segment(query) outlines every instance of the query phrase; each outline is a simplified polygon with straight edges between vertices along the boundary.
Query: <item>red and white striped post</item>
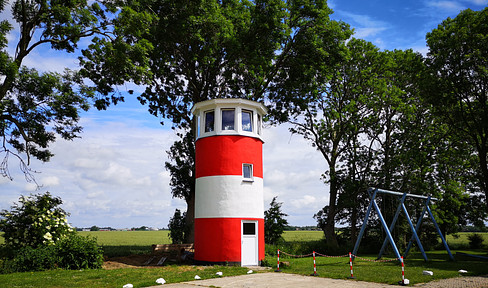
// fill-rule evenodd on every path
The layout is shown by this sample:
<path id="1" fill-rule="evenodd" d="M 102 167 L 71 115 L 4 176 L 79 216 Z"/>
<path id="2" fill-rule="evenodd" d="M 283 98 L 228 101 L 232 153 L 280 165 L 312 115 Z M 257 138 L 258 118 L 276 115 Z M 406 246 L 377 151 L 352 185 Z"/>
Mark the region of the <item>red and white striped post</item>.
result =
<path id="1" fill-rule="evenodd" d="M 401 258 L 402 270 L 402 285 L 405 285 L 405 281 L 404 270 L 404 261 L 403 256 L 401 256 L 400 260 Z"/>
<path id="2" fill-rule="evenodd" d="M 310 275 L 313 276 L 318 276 L 318 275 L 316 271 L 316 262 L 315 251 L 313 251 L 313 259 L 314 269 L 314 273 Z"/>
<path id="3" fill-rule="evenodd" d="M 280 251 L 278 248 L 277 253 L 277 270 L 274 271 L 276 272 L 280 272 L 279 266 L 280 264 Z"/>
<path id="4" fill-rule="evenodd" d="M 350 277 L 347 278 L 351 279 L 355 279 L 355 277 L 353 275 L 353 267 L 352 260 L 352 256 L 351 252 L 349 252 L 350 268 L 350 275 L 351 273 Z"/>

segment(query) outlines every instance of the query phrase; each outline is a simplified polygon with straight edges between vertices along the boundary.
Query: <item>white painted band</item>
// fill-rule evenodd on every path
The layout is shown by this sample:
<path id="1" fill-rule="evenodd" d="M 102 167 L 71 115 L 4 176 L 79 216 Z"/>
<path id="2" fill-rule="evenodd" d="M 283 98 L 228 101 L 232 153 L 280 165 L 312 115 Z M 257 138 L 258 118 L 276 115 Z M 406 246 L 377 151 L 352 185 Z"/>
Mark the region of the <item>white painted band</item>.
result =
<path id="1" fill-rule="evenodd" d="M 254 177 L 253 182 L 243 181 L 243 176 L 233 176 L 215 176 L 201 177 L 196 179 L 195 203 L 195 218 L 264 218 L 263 182 L 263 178 Z"/>

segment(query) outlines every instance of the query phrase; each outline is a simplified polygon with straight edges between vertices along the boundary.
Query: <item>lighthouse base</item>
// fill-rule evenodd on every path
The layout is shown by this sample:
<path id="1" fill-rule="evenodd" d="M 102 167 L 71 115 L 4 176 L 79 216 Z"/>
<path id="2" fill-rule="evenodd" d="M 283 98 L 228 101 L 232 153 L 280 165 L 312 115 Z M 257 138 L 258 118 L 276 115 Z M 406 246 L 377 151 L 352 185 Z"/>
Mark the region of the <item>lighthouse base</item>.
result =
<path id="1" fill-rule="evenodd" d="M 206 265 L 258 265 L 264 258 L 264 219 L 260 218 L 195 218 L 195 241 L 194 243 L 195 253 L 194 257 L 195 263 Z M 244 231 L 247 223 L 256 223 L 255 228 L 254 235 L 250 235 L 249 231 Z"/>

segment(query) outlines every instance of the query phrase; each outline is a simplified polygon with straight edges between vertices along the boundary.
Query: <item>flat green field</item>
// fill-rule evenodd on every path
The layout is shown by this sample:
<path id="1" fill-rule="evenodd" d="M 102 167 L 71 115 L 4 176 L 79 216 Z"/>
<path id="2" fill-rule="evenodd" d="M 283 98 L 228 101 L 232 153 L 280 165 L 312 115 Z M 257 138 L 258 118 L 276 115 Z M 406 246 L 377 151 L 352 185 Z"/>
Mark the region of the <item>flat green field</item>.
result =
<path id="1" fill-rule="evenodd" d="M 169 236 L 169 231 L 92 231 L 87 232 L 77 232 L 81 235 L 85 236 L 89 235 L 97 238 L 99 244 L 103 246 L 149 246 L 153 244 L 167 244 L 171 243 Z M 311 241 L 324 239 L 324 235 L 322 231 L 285 231 L 283 235 L 284 240 L 289 242 L 294 241 Z M 471 232 L 462 232 L 457 234 L 458 238 L 448 234 L 447 239 L 448 243 L 456 247 L 468 246 L 468 236 L 474 233 Z M 483 236 L 485 245 L 488 245 L 488 233 L 476 233 Z M 0 244 L 4 243 L 3 237 L 0 237 Z"/>
<path id="2" fill-rule="evenodd" d="M 285 231 L 283 235 L 281 236 L 283 237 L 285 241 L 312 241 L 324 239 L 324 233 L 321 231 Z"/>
<path id="3" fill-rule="evenodd" d="M 88 236 L 96 237 L 99 245 L 106 246 L 150 246 L 153 244 L 170 244 L 169 231 L 91 231 L 87 232 L 83 231 L 78 233 L 83 236 Z"/>

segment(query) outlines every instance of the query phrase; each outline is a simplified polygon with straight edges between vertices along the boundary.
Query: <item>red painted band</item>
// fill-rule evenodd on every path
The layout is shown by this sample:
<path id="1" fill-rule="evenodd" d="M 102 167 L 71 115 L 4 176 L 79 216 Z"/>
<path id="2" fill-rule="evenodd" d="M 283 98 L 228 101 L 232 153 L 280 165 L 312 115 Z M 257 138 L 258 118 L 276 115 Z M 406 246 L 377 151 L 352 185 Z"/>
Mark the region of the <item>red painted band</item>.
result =
<path id="1" fill-rule="evenodd" d="M 208 176 L 227 175 L 242 175 L 242 163 L 253 164 L 253 176 L 263 178 L 263 167 L 262 144 L 262 140 L 252 137 L 231 135 L 227 136 L 220 135 L 218 136 L 206 137 L 198 139 L 195 144 L 195 164 L 196 178 Z"/>
<path id="2" fill-rule="evenodd" d="M 196 261 L 219 262 L 241 262 L 241 220 L 253 220 L 258 221 L 258 261 L 264 260 L 265 251 L 264 246 L 264 219 L 256 218 L 197 218 L 195 221 L 195 239 L 194 243 L 195 253 L 194 258 Z"/>

